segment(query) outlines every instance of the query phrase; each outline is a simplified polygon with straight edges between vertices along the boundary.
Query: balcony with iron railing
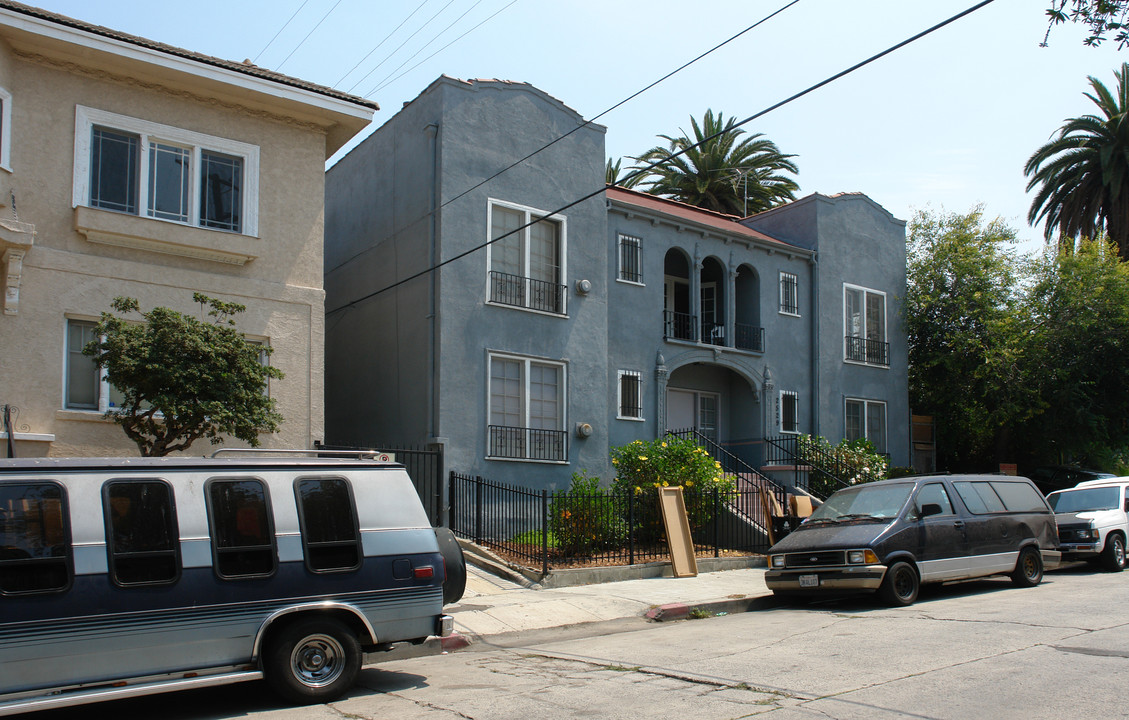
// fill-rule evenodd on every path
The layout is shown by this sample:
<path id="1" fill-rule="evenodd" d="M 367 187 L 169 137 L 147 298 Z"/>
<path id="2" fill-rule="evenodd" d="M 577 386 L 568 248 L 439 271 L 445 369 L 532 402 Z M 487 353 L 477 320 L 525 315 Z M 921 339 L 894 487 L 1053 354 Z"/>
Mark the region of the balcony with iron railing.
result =
<path id="1" fill-rule="evenodd" d="M 562 315 L 566 314 L 567 287 L 561 284 L 495 271 L 489 273 L 490 289 L 490 301 L 494 303 Z"/>
<path id="2" fill-rule="evenodd" d="M 882 367 L 889 367 L 889 343 L 884 341 L 853 336 L 846 336 L 845 357 L 847 361 L 862 363 Z"/>
<path id="3" fill-rule="evenodd" d="M 701 342 L 705 344 L 760 353 L 764 353 L 765 343 L 764 328 L 744 323 L 734 323 L 734 338 L 728 339 L 725 324 L 704 321 L 699 324 L 695 315 L 664 310 L 663 317 L 663 338 L 692 342 Z"/>
<path id="4" fill-rule="evenodd" d="M 536 429 L 532 428 L 490 425 L 488 429 L 488 456 L 496 458 L 531 460 L 551 462 L 565 462 L 568 458 L 568 431 Z"/>

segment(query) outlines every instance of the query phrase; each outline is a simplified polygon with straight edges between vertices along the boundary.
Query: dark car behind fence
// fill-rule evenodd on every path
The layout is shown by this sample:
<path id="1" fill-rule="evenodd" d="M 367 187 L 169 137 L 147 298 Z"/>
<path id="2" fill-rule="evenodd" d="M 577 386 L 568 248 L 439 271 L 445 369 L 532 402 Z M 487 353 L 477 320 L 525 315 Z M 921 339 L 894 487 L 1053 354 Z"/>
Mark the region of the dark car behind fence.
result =
<path id="1" fill-rule="evenodd" d="M 450 476 L 449 528 L 457 535 L 491 549 L 510 560 L 547 572 L 551 569 L 582 565 L 612 565 L 644 563 L 668 559 L 668 551 L 656 494 L 600 490 L 593 492 L 534 490 L 452 472 Z M 729 552 L 763 553 L 770 545 L 765 529 L 767 525 L 759 488 L 754 486 L 728 491 L 683 489 L 696 554 L 716 557 Z"/>

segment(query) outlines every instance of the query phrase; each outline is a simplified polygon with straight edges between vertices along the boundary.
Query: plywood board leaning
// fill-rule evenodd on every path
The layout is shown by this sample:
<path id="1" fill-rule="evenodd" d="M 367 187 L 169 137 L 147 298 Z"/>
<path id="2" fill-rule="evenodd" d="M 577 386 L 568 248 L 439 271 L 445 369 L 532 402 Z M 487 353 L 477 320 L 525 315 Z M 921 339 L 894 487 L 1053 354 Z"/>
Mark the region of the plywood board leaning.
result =
<path id="1" fill-rule="evenodd" d="M 674 577 L 693 577 L 698 574 L 692 537 L 687 515 L 682 487 L 665 487 L 660 489 L 659 499 L 672 565 Z"/>

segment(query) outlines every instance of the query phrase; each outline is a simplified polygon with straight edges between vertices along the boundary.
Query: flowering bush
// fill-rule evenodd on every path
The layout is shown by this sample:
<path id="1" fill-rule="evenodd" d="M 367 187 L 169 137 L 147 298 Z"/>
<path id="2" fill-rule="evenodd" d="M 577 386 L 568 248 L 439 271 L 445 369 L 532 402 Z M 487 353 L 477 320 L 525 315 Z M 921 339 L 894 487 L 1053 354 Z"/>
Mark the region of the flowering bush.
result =
<path id="1" fill-rule="evenodd" d="M 616 512 L 614 505 L 608 498 L 609 493 L 599 487 L 600 479 L 583 472 L 573 473 L 569 490 L 555 493 L 549 505 L 549 527 L 554 547 L 564 555 L 572 557 L 589 555 L 621 545 L 626 537 L 626 526 Z"/>
<path id="2" fill-rule="evenodd" d="M 613 483 L 616 490 L 635 495 L 635 521 L 651 539 L 656 539 L 664 532 L 657 498 L 660 487 L 682 486 L 691 529 L 698 529 L 713 520 L 714 504 L 713 490 L 726 494 L 735 488 L 734 479 L 723 471 L 720 462 L 715 460 L 703 449 L 688 439 L 667 436 L 650 442 L 636 441 L 627 445 L 611 449 L 612 463 L 618 473 Z"/>
<path id="3" fill-rule="evenodd" d="M 834 446 L 824 438 L 801 435 L 797 438 L 798 456 L 813 467 L 809 480 L 809 491 L 825 497 L 840 488 L 830 473 L 837 475 L 843 481 L 853 485 L 881 480 L 887 478 L 888 462 L 884 456 L 877 453 L 871 443 L 864 439 L 852 441 L 843 440 Z"/>

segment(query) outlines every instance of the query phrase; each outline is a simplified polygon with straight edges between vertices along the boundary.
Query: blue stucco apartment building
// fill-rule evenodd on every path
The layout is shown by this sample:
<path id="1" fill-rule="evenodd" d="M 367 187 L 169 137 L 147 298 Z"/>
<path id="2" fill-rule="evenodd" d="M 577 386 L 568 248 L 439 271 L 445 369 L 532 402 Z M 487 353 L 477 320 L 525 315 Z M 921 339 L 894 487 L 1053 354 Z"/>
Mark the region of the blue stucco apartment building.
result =
<path id="1" fill-rule="evenodd" d="M 529 84 L 489 80 L 464 81 L 442 76 L 328 171 L 326 183 L 326 440 L 351 445 L 443 445 L 446 468 L 534 488 L 567 486 L 573 470 L 612 477 L 609 448 L 689 426 L 756 463 L 763 438 L 793 433 L 869 438 L 898 465 L 910 464 L 906 342 L 898 311 L 905 286 L 905 225 L 863 194 L 814 195 L 746 219 L 734 218 L 622 188 L 604 188 L 604 129 Z"/>

